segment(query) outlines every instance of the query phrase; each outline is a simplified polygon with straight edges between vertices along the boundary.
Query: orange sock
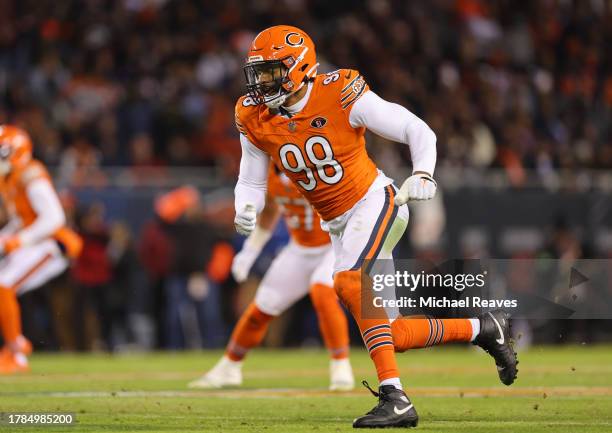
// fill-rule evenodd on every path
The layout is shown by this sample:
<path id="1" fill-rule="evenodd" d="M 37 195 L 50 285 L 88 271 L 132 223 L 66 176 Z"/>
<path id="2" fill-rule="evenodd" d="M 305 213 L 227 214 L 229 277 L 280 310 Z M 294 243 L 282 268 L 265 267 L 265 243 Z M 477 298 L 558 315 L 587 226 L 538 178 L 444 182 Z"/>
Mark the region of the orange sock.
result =
<path id="1" fill-rule="evenodd" d="M 239 361 L 243 359 L 251 348 L 258 346 L 264 338 L 270 322 L 274 317 L 265 313 L 258 309 L 256 305 L 252 302 L 247 308 L 240 318 L 232 333 L 231 337 L 226 349 L 226 356 L 233 361 Z"/>
<path id="2" fill-rule="evenodd" d="M 472 326 L 469 319 L 446 319 L 424 318 L 399 318 L 391 324 L 395 349 L 398 353 L 413 348 L 421 348 L 451 342 L 462 341 L 467 342 L 471 340 L 472 336 Z"/>
<path id="3" fill-rule="evenodd" d="M 379 381 L 399 377 L 399 372 L 396 361 L 390 323 L 387 318 L 374 318 L 377 314 L 367 314 L 370 318 L 362 318 L 362 308 L 373 305 L 370 299 L 364 299 L 362 304 L 361 276 L 360 271 L 343 271 L 336 274 L 334 281 L 335 288 L 338 295 L 354 317 L 360 329 L 365 344 L 375 365 Z"/>
<path id="4" fill-rule="evenodd" d="M 21 322 L 20 309 L 16 294 L 14 290 L 4 287 L 0 287 L 0 326 L 4 343 L 8 345 L 14 343 L 21 334 Z"/>
<path id="5" fill-rule="evenodd" d="M 323 284 L 313 284 L 310 291 L 310 297 L 317 315 L 320 329 L 325 345 L 329 352 L 332 359 L 343 359 L 348 357 L 349 349 L 348 322 L 343 310 L 338 301 L 338 298 L 333 288 Z"/>

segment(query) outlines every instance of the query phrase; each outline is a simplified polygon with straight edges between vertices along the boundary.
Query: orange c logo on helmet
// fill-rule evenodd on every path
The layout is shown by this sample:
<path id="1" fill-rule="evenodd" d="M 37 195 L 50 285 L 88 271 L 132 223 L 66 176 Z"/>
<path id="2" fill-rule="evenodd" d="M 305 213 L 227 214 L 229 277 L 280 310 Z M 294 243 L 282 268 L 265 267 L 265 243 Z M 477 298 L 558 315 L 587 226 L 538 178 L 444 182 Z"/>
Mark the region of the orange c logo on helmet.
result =
<path id="1" fill-rule="evenodd" d="M 301 46 L 304 42 L 304 38 L 298 33 L 296 32 L 291 32 L 286 34 L 285 40 L 287 44 L 293 47 Z"/>

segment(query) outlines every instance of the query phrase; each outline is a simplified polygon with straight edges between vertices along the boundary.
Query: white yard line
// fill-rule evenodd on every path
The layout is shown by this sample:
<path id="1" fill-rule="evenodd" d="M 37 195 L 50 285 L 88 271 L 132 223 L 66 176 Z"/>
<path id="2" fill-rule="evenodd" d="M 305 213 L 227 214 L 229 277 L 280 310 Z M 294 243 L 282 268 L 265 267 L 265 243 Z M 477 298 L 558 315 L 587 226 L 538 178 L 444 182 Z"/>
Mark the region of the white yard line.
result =
<path id="1" fill-rule="evenodd" d="M 77 398 L 105 398 L 109 397 L 130 398 L 157 397 L 174 398 L 178 397 L 187 398 L 258 398 L 315 397 L 338 396 L 365 396 L 364 392 L 360 388 L 349 392 L 335 393 L 322 389 L 274 388 L 262 388 L 260 389 L 189 390 L 145 391 L 89 391 L 45 392 L 0 393 L 0 398 L 17 396 L 26 397 Z M 561 387 L 524 387 L 502 388 L 467 387 L 411 387 L 408 392 L 412 396 L 441 397 L 462 397 L 471 398 L 494 397 L 541 397 L 545 394 L 550 397 L 612 396 L 612 387 L 559 386 Z"/>

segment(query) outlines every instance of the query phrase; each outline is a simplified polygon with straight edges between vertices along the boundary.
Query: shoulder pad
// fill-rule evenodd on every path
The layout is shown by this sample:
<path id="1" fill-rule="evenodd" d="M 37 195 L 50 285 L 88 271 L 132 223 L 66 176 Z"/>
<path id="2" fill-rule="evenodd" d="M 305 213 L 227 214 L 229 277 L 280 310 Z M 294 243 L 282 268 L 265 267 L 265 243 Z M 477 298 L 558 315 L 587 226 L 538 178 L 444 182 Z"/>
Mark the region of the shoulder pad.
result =
<path id="1" fill-rule="evenodd" d="M 257 105 L 253 102 L 252 98 L 246 95 L 242 95 L 238 100 L 235 106 L 235 123 L 236 127 L 241 134 L 248 136 L 248 125 L 249 121 L 257 112 Z"/>
<path id="2" fill-rule="evenodd" d="M 360 98 L 362 94 L 366 92 L 369 88 L 363 76 L 359 72 L 355 70 L 344 69 L 340 70 L 342 75 L 342 87 L 340 91 L 340 102 L 343 110 L 350 107 L 356 100 Z"/>
<path id="3" fill-rule="evenodd" d="M 20 180 L 24 186 L 35 180 L 41 178 L 46 179 L 50 178 L 47 171 L 43 164 L 38 161 L 34 160 L 27 165 L 22 171 L 20 176 Z"/>
<path id="4" fill-rule="evenodd" d="M 322 86 L 332 92 L 333 97 L 336 98 L 343 110 L 349 107 L 369 88 L 364 78 L 358 71 L 347 69 L 339 69 L 320 76 Z"/>

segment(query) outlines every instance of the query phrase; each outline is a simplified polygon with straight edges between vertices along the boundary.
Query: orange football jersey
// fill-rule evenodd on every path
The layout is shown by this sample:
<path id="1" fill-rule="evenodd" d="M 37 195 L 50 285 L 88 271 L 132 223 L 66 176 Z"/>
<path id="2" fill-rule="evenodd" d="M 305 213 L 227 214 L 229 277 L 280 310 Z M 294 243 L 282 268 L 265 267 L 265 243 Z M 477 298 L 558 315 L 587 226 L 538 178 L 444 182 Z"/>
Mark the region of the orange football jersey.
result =
<path id="1" fill-rule="evenodd" d="M 4 178 L 0 177 L 0 193 L 5 207 L 8 213 L 11 218 L 19 218 L 23 227 L 28 227 L 36 220 L 37 216 L 36 212 L 33 208 L 27 195 L 27 185 L 31 182 L 37 179 L 46 179 L 51 181 L 50 177 L 46 169 L 42 163 L 36 160 L 32 160 L 23 166 L 13 167 L 12 171 Z M 67 227 L 61 227 L 53 236 L 59 243 L 69 257 L 75 257 L 79 255 L 82 247 L 82 240 L 79 235 Z"/>
<path id="2" fill-rule="evenodd" d="M 286 175 L 278 172 L 271 163 L 268 179 L 268 185 L 267 190 L 268 198 L 275 201 L 279 206 L 281 210 L 291 238 L 299 245 L 310 247 L 322 246 L 330 242 L 329 235 L 321 229 L 319 216 L 310 204 Z"/>
<path id="3" fill-rule="evenodd" d="M 353 128 L 348 121 L 352 105 L 368 88 L 364 79 L 357 71 L 343 69 L 316 76 L 309 98 L 303 110 L 289 118 L 279 115 L 264 105 L 255 105 L 250 97 L 242 96 L 236 104 L 236 123 L 238 130 L 256 146 L 268 154 L 274 162 L 292 181 L 313 206 L 324 220 L 328 221 L 348 211 L 363 197 L 379 173 L 374 163 L 368 156 L 365 145 L 365 128 Z"/>

